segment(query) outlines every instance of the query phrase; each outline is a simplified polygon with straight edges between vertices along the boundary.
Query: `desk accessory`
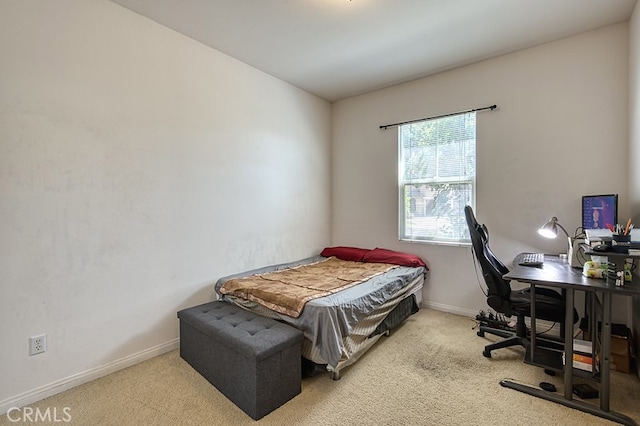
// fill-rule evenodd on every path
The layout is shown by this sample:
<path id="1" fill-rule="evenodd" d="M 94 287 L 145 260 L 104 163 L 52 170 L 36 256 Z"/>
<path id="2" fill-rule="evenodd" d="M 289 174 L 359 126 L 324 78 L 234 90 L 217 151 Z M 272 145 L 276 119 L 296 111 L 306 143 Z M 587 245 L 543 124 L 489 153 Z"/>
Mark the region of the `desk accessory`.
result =
<path id="1" fill-rule="evenodd" d="M 585 253 L 589 247 L 586 243 L 586 239 L 578 237 L 574 237 L 571 241 L 571 246 L 569 252 L 569 261 L 571 267 L 580 268 L 584 263 L 584 262 L 589 260 L 590 256 Z"/>
<path id="2" fill-rule="evenodd" d="M 629 233 L 632 228 L 630 218 L 624 231 L 621 230 L 622 233 L 614 233 L 612 236 L 612 241 L 611 248 L 614 252 L 623 253 L 628 253 L 631 243 L 631 236 Z"/>
<path id="3" fill-rule="evenodd" d="M 567 231 L 558 221 L 557 217 L 554 216 L 549 219 L 549 221 L 542 226 L 538 231 L 540 235 L 546 238 L 556 238 L 558 234 L 558 227 L 565 233 L 568 243 L 567 258 L 570 259 L 574 256 L 573 251 L 573 247 L 572 240 Z"/>
<path id="4" fill-rule="evenodd" d="M 549 392 L 556 392 L 557 390 L 556 386 L 552 383 L 548 382 L 541 382 L 539 385 L 541 389 L 542 389 Z"/>
<path id="5" fill-rule="evenodd" d="M 573 393 L 582 399 L 589 399 L 598 398 L 599 396 L 598 390 L 587 384 L 575 384 L 573 387 Z"/>

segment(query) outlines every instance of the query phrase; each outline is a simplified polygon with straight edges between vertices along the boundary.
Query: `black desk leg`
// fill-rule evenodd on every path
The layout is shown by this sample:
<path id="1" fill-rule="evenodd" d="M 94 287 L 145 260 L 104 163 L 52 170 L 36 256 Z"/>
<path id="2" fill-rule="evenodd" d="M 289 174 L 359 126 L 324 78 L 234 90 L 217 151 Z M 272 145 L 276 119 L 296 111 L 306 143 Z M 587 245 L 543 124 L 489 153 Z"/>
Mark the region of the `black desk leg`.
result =
<path id="1" fill-rule="evenodd" d="M 611 335 L 611 304 L 612 296 L 610 292 L 604 292 L 603 297 L 603 311 L 601 345 L 602 350 L 601 371 L 601 386 L 600 405 L 602 410 L 609 411 L 610 387 L 610 357 Z M 595 344 L 595 337 L 591 339 Z"/>
<path id="2" fill-rule="evenodd" d="M 534 363 L 536 348 L 536 336 L 537 332 L 536 321 L 536 310 L 535 304 L 536 300 L 535 293 L 535 284 L 531 283 L 530 286 L 530 324 L 531 328 L 530 333 L 531 337 L 530 340 L 530 362 Z"/>
<path id="3" fill-rule="evenodd" d="M 569 400 L 562 396 L 551 392 L 545 391 L 539 388 L 514 382 L 506 379 L 499 382 L 501 386 L 516 390 L 527 394 L 533 396 L 563 405 L 573 409 L 577 409 L 584 412 L 625 425 L 633 426 L 637 426 L 636 422 L 628 416 L 618 413 L 609 411 L 605 411 L 592 404 L 576 400 Z"/>
<path id="4" fill-rule="evenodd" d="M 572 400 L 573 396 L 573 321 L 574 299 L 574 295 L 575 293 L 573 288 L 566 288 L 565 311 L 565 325 L 564 338 L 565 343 L 564 347 L 565 355 L 564 378 L 564 395 L 567 400 Z"/>

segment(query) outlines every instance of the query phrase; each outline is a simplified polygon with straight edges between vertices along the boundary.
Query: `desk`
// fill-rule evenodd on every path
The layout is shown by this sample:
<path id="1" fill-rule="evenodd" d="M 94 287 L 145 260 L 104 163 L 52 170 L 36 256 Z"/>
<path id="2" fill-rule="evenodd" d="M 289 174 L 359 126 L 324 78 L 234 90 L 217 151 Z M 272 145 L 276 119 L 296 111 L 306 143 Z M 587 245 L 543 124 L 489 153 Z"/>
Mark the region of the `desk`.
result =
<path id="1" fill-rule="evenodd" d="M 501 385 L 573 408 L 620 423 L 630 425 L 637 425 L 634 420 L 621 414 L 609 410 L 610 384 L 611 307 L 611 299 L 614 294 L 630 296 L 640 294 L 640 281 L 635 275 L 633 281 L 622 286 L 609 285 L 605 279 L 584 278 L 580 269 L 570 267 L 566 260 L 561 259 L 557 256 L 545 256 L 544 264 L 540 267 L 534 267 L 518 265 L 518 256 L 514 262 L 513 269 L 502 277 L 506 279 L 527 283 L 531 286 L 531 325 L 532 335 L 530 351 L 533 362 L 535 355 L 535 286 L 555 287 L 566 291 L 566 305 L 564 339 L 565 357 L 569 366 L 573 357 L 573 320 L 574 294 L 575 290 L 602 294 L 602 325 L 600 367 L 600 407 L 573 399 L 573 368 L 564 368 L 564 397 L 554 393 L 544 391 L 536 387 L 524 385 L 507 380 L 502 380 Z M 600 255 L 607 256 L 607 252 Z"/>

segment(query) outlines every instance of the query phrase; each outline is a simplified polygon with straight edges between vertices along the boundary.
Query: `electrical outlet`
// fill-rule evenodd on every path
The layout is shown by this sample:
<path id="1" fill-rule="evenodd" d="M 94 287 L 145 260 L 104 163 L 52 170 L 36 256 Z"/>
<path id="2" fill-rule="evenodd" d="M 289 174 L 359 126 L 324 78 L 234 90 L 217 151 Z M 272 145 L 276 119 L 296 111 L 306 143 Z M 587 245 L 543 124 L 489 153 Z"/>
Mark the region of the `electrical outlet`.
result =
<path id="1" fill-rule="evenodd" d="M 29 338 L 29 354 L 30 356 L 46 352 L 46 334 L 42 334 L 37 336 L 33 336 Z"/>

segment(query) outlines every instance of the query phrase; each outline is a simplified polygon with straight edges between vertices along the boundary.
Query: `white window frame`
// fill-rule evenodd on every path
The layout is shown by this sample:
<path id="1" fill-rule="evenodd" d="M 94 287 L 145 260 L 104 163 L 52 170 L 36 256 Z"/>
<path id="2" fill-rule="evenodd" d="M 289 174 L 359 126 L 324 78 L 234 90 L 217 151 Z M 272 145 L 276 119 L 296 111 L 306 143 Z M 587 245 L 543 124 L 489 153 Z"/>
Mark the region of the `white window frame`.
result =
<path id="1" fill-rule="evenodd" d="M 443 120 L 449 118 L 450 116 L 425 120 L 398 126 L 398 140 L 399 186 L 398 190 L 399 202 L 399 240 L 404 241 L 450 245 L 470 245 L 470 240 L 464 214 L 464 205 L 470 204 L 475 211 L 477 162 L 476 140 L 477 136 L 477 125 L 475 112 L 466 112 L 458 115 L 473 114 L 474 126 L 473 138 L 458 142 L 458 149 L 463 150 L 463 144 L 473 143 L 473 173 L 467 173 L 463 176 L 438 176 L 440 169 L 438 151 L 444 145 L 445 141 L 437 141 L 435 146 L 436 154 L 435 165 L 436 171 L 433 177 L 405 178 L 405 161 L 403 143 L 403 130 L 404 126 L 420 125 L 427 121 Z M 428 185 L 437 185 L 444 184 L 470 186 L 469 190 L 457 194 L 464 195 L 462 201 L 457 201 L 457 214 L 452 216 L 427 215 L 434 210 L 428 209 L 426 198 L 420 207 L 423 214 L 423 227 L 419 224 L 420 218 L 415 215 L 419 205 L 406 196 L 407 188 L 413 187 L 415 193 L 422 184 L 421 190 L 429 192 Z M 446 231 L 440 232 L 439 228 L 446 229 L 453 229 L 453 235 L 458 231 L 458 236 L 448 235 Z M 407 216 L 412 216 L 411 228 L 410 232 L 407 228 Z M 417 223 L 415 233 L 413 227 L 413 223 Z M 446 225 L 452 221 L 454 222 L 454 226 Z M 406 209 L 413 209 L 413 212 L 407 212 Z"/>

